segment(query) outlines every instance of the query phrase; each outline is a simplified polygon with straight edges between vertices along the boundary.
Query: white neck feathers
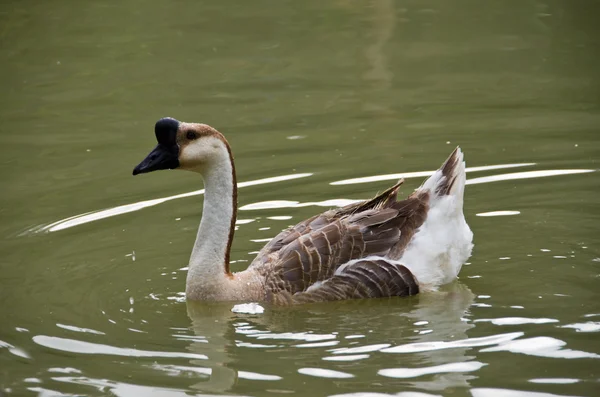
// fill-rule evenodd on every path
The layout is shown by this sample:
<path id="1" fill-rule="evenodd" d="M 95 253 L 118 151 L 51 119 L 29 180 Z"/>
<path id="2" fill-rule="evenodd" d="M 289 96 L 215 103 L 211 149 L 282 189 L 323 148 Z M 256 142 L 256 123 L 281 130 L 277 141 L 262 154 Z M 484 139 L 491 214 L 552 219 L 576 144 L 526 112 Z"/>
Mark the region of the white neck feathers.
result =
<path id="1" fill-rule="evenodd" d="M 218 294 L 227 278 L 231 277 L 229 270 L 229 253 L 232 241 L 237 209 L 237 189 L 234 164 L 227 141 L 215 138 L 209 138 L 214 151 L 209 163 L 198 170 L 202 175 L 205 187 L 204 202 L 201 222 L 190 260 L 187 278 L 187 291 L 197 291 L 199 286 L 206 295 Z"/>

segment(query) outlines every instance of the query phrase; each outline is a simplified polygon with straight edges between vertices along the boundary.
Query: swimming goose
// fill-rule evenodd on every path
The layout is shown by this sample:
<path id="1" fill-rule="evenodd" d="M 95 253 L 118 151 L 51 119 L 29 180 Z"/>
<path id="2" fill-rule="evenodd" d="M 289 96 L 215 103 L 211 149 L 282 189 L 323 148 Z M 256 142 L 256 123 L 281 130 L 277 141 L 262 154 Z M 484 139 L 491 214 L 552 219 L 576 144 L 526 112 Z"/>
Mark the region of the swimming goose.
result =
<path id="1" fill-rule="evenodd" d="M 463 195 L 466 177 L 462 151 L 458 147 L 437 171 L 406 199 L 397 202 L 397 196 L 402 180 L 372 199 L 321 213 L 281 232 L 264 247 L 246 270 L 238 273 L 230 273 L 230 253 L 237 213 L 237 188 L 235 168 L 230 146 L 222 134 L 206 124 L 187 123 L 164 117 L 155 124 L 155 133 L 158 144 L 152 151 L 133 171 L 133 175 L 165 169 L 183 169 L 201 174 L 205 187 L 202 217 L 190 259 L 186 283 L 186 296 L 188 300 L 270 302 L 276 304 L 290 304 L 323 301 L 412 295 L 426 291 L 432 291 L 456 278 L 463 264 L 471 254 L 473 235 L 463 216 Z"/>

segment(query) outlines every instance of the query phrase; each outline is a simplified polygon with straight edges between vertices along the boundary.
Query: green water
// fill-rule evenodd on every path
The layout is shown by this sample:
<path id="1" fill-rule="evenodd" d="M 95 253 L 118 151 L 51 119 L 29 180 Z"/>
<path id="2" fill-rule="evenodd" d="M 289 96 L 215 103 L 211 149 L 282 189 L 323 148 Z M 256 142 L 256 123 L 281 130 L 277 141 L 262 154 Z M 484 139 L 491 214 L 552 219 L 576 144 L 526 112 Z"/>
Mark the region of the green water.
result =
<path id="1" fill-rule="evenodd" d="M 84 2 L 4 2 L 0 7 L 0 175 L 3 181 L 0 202 L 0 389 L 9 396 L 102 395 L 133 396 L 237 395 L 358 396 L 419 392 L 426 396 L 596 396 L 600 389 L 600 268 L 599 198 L 600 118 L 600 29 L 597 21 L 598 1 L 303 1 L 147 2 L 129 0 Z M 230 304 L 192 304 L 184 302 L 185 269 L 201 213 L 201 195 L 174 196 L 203 188 L 200 179 L 191 173 L 168 171 L 133 178 L 130 171 L 154 147 L 153 124 L 162 116 L 212 124 L 227 136 L 234 150 L 239 182 L 260 181 L 239 189 L 239 224 L 232 252 L 233 270 L 243 270 L 266 240 L 284 228 L 336 203 L 328 200 L 368 198 L 395 181 L 344 180 L 435 169 L 458 144 L 464 149 L 468 167 L 500 166 L 470 173 L 464 213 L 475 234 L 475 249 L 459 280 L 436 293 L 403 299 L 329 303 L 290 309 L 270 308 L 258 316 L 233 314 Z M 404 195 L 419 185 L 423 177 L 407 178 Z"/>

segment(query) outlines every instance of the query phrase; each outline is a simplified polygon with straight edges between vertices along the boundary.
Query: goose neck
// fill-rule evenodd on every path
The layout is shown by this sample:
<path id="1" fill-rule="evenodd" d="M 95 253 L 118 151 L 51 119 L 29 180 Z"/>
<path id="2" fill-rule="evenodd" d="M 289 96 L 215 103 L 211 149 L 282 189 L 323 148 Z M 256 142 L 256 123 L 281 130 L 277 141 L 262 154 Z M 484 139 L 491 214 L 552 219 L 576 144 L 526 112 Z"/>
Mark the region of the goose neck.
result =
<path id="1" fill-rule="evenodd" d="M 229 146 L 224 142 L 220 154 L 213 162 L 210 167 L 206 167 L 202 173 L 205 189 L 202 217 L 190 261 L 187 280 L 188 289 L 192 284 L 202 284 L 208 288 L 212 286 L 216 288 L 226 279 L 231 277 L 229 267 L 231 243 L 232 243 L 235 225 L 237 208 L 237 190 L 235 170 Z"/>

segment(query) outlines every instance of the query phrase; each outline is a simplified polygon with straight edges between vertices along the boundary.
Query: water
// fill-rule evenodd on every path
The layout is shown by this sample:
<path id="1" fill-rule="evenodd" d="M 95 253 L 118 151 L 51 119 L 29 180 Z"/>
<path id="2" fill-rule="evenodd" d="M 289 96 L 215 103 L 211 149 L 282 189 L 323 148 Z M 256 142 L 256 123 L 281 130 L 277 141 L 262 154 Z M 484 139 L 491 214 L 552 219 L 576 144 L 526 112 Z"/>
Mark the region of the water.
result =
<path id="1" fill-rule="evenodd" d="M 8 395 L 141 395 L 145 396 L 224 395 L 378 395 L 415 392 L 425 395 L 518 396 L 594 396 L 599 391 L 600 367 L 598 280 L 600 273 L 599 195 L 600 119 L 597 2 L 547 1 L 494 2 L 456 1 L 295 2 L 153 3 L 129 1 L 9 3 L 0 7 L 0 72 L 1 222 L 0 388 Z M 187 261 L 201 212 L 201 182 L 195 175 L 172 171 L 131 178 L 131 170 L 154 145 L 152 127 L 164 115 L 212 124 L 228 137 L 235 154 L 240 183 L 240 219 L 232 252 L 233 270 L 243 270 L 263 243 L 280 230 L 326 208 L 380 192 L 406 172 L 406 195 L 459 144 L 471 168 L 464 210 L 475 235 L 475 252 L 457 281 L 437 293 L 402 299 L 331 303 L 284 309 L 268 307 L 261 315 L 231 313 L 232 304 L 185 303 L 183 296 Z"/>

